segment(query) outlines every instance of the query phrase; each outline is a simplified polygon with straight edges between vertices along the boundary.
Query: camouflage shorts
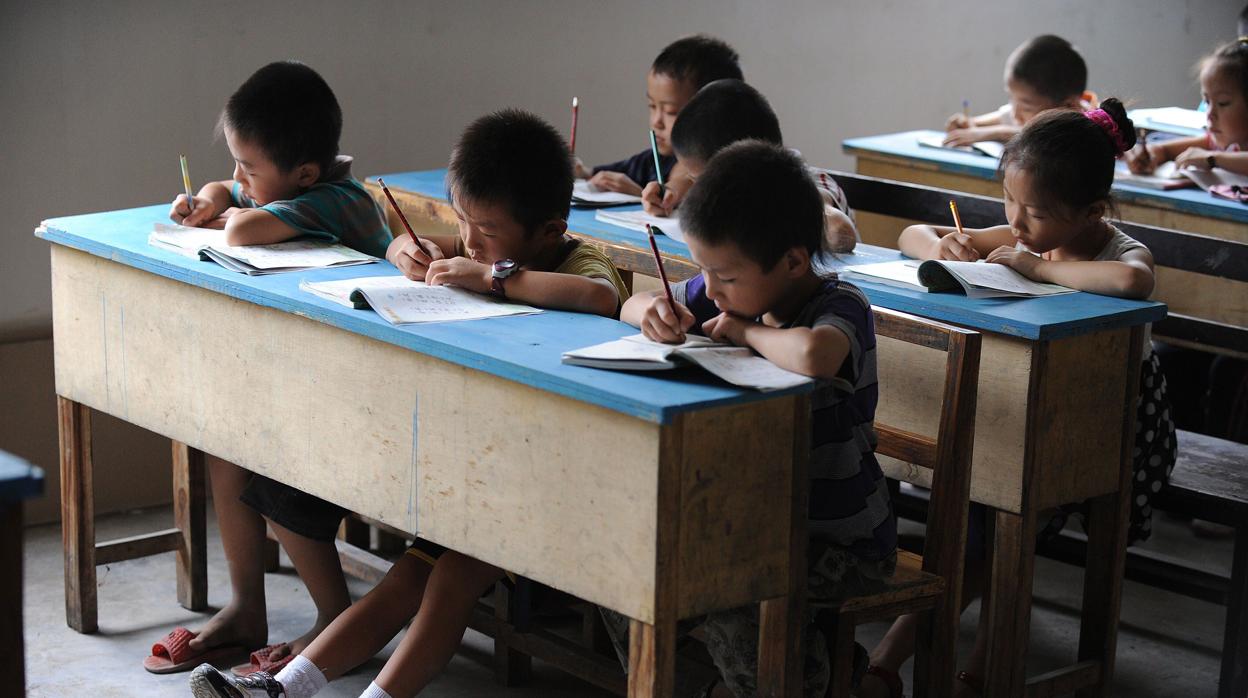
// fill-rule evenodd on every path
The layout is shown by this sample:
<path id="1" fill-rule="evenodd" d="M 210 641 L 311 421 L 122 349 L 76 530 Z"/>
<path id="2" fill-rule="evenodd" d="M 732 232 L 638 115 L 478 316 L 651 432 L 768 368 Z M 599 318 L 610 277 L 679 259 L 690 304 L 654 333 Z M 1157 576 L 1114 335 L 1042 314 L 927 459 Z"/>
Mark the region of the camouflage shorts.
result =
<path id="1" fill-rule="evenodd" d="M 807 609 L 809 616 L 803 638 L 804 662 L 804 696 L 823 698 L 830 682 L 831 663 L 827 641 L 814 622 L 819 609 L 835 604 L 843 599 L 882 591 L 895 570 L 896 555 L 880 561 L 863 560 L 843 548 L 812 540 L 808 553 Z M 700 624 L 704 627 L 707 649 L 723 681 L 736 698 L 751 698 L 757 695 L 757 666 L 759 623 L 758 604 L 712 613 L 704 617 L 682 621 L 678 627 L 678 633 L 684 635 Z M 627 669 L 628 619 L 620 614 L 602 608 L 602 616 L 618 656 Z M 711 685 L 698 691 L 682 690 L 683 695 L 707 696 Z M 854 684 L 858 678 L 863 666 L 855 672 Z"/>

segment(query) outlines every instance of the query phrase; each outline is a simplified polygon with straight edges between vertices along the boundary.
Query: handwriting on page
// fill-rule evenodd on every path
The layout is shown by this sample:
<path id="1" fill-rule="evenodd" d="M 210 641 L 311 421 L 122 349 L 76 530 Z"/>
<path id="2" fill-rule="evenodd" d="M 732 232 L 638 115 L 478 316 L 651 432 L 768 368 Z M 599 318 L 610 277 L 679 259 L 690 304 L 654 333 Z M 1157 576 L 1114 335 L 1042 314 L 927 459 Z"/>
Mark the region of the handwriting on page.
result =
<path id="1" fill-rule="evenodd" d="M 373 308 L 388 321 L 394 324 L 478 319 L 541 312 L 537 309 L 526 306 L 494 302 L 458 288 L 442 286 L 413 285 L 405 287 L 365 288 L 360 289 Z"/>
<path id="2" fill-rule="evenodd" d="M 810 378 L 781 368 L 743 347 L 732 347 L 728 348 L 703 348 L 682 350 L 681 355 L 692 361 L 711 373 L 732 384 L 764 390 L 773 390 L 793 387 L 808 382 Z"/>

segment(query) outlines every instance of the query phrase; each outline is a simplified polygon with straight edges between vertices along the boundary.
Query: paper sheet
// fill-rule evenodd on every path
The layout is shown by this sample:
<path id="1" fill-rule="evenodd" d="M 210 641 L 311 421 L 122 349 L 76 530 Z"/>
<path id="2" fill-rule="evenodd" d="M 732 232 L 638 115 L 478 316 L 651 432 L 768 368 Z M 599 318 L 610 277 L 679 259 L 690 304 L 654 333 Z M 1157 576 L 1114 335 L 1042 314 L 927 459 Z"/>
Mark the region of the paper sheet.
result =
<path id="1" fill-rule="evenodd" d="M 540 309 L 523 305 L 499 302 L 459 288 L 444 286 L 428 286 L 421 282 L 407 281 L 406 285 L 387 284 L 356 286 L 372 308 L 384 319 L 393 324 L 457 321 L 539 313 Z"/>
<path id="2" fill-rule="evenodd" d="M 602 190 L 590 184 L 588 180 L 579 179 L 574 182 L 572 198 L 573 203 L 610 204 L 638 204 L 642 201 L 641 197 L 622 193 Z"/>
<path id="3" fill-rule="evenodd" d="M 646 224 L 650 224 L 656 233 L 662 233 L 673 239 L 683 242 L 684 236 L 680 226 L 679 219 L 674 217 L 658 217 L 647 214 L 643 211 L 612 211 L 598 210 L 595 215 L 595 219 L 602 222 L 642 232 L 646 231 Z"/>
<path id="4" fill-rule="evenodd" d="M 810 381 L 808 377 L 782 369 L 761 356 L 754 355 L 750 349 L 742 347 L 715 348 L 698 348 L 681 350 L 680 355 L 697 364 L 709 372 L 726 381 L 735 385 L 766 391 L 795 387 Z"/>

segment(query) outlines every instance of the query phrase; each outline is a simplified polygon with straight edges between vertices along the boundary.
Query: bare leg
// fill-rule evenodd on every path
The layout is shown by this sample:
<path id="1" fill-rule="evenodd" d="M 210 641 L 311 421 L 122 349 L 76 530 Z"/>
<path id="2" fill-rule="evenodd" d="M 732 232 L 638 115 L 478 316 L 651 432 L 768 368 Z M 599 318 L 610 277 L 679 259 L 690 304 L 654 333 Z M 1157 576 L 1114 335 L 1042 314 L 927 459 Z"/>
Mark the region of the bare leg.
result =
<path id="1" fill-rule="evenodd" d="M 377 678 L 376 683 L 395 698 L 417 695 L 444 668 L 460 645 L 472 611 L 478 598 L 504 574 L 499 568 L 453 551 L 447 551 L 438 560 L 429 578 L 423 602 L 408 632 Z"/>
<path id="2" fill-rule="evenodd" d="M 317 609 L 317 618 L 312 628 L 302 636 L 274 650 L 270 656 L 271 660 L 278 660 L 289 654 L 299 654 L 340 614 L 350 606 L 350 599 L 336 546 L 332 541 L 320 541 L 298 534 L 270 521 L 276 537 L 291 559 L 300 578 L 306 586 Z"/>
<path id="3" fill-rule="evenodd" d="M 214 456 L 206 455 L 220 533 L 231 580 L 231 600 L 206 623 L 189 645 L 194 651 L 235 643 L 251 649 L 267 642 L 267 611 L 264 588 L 263 547 L 265 536 L 265 522 L 258 513 L 240 501 L 239 497 L 252 475 L 249 471 Z"/>
<path id="4" fill-rule="evenodd" d="M 377 654 L 419 610 L 430 574 L 430 567 L 426 562 L 411 555 L 401 555 L 380 583 L 358 602 L 341 613 L 301 653 L 323 672 L 328 680 L 333 680 Z"/>

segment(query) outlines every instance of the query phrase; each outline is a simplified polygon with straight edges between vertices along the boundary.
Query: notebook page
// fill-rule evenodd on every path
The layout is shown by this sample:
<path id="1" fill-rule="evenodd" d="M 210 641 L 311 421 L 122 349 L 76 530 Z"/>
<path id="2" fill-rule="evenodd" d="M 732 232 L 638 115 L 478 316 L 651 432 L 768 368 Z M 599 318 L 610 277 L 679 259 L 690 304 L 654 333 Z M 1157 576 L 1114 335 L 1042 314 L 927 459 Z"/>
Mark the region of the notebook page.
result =
<path id="1" fill-rule="evenodd" d="M 1019 295 L 1042 296 L 1076 292 L 1072 289 L 1054 284 L 1036 282 L 1031 280 L 1009 267 L 1002 264 L 979 262 L 941 261 L 942 265 L 966 282 L 972 285 Z M 968 292 L 968 296 L 974 295 Z"/>
<path id="2" fill-rule="evenodd" d="M 579 179 L 574 182 L 573 193 L 572 197 L 574 201 L 579 201 L 591 203 L 614 204 L 638 204 L 642 201 L 641 197 L 624 193 L 602 190 L 591 184 L 587 180 Z"/>
<path id="3" fill-rule="evenodd" d="M 742 347 L 689 348 L 681 351 L 680 355 L 720 378 L 735 385 L 766 391 L 789 388 L 809 382 L 810 378 L 781 368 L 762 357 L 753 354 L 750 349 Z"/>
<path id="4" fill-rule="evenodd" d="M 359 289 L 375 311 L 390 323 L 395 324 L 469 320 L 516 315 L 539 313 L 539 309 L 522 305 L 498 302 L 459 288 L 444 286 L 428 286 L 420 282 L 409 282 L 410 285 Z"/>
<path id="5" fill-rule="evenodd" d="M 642 211 L 612 211 L 598 210 L 595 215 L 596 220 L 638 231 L 645 232 L 647 223 L 656 229 L 656 233 L 660 232 L 675 240 L 683 242 L 684 237 L 678 218 L 652 216 Z"/>

